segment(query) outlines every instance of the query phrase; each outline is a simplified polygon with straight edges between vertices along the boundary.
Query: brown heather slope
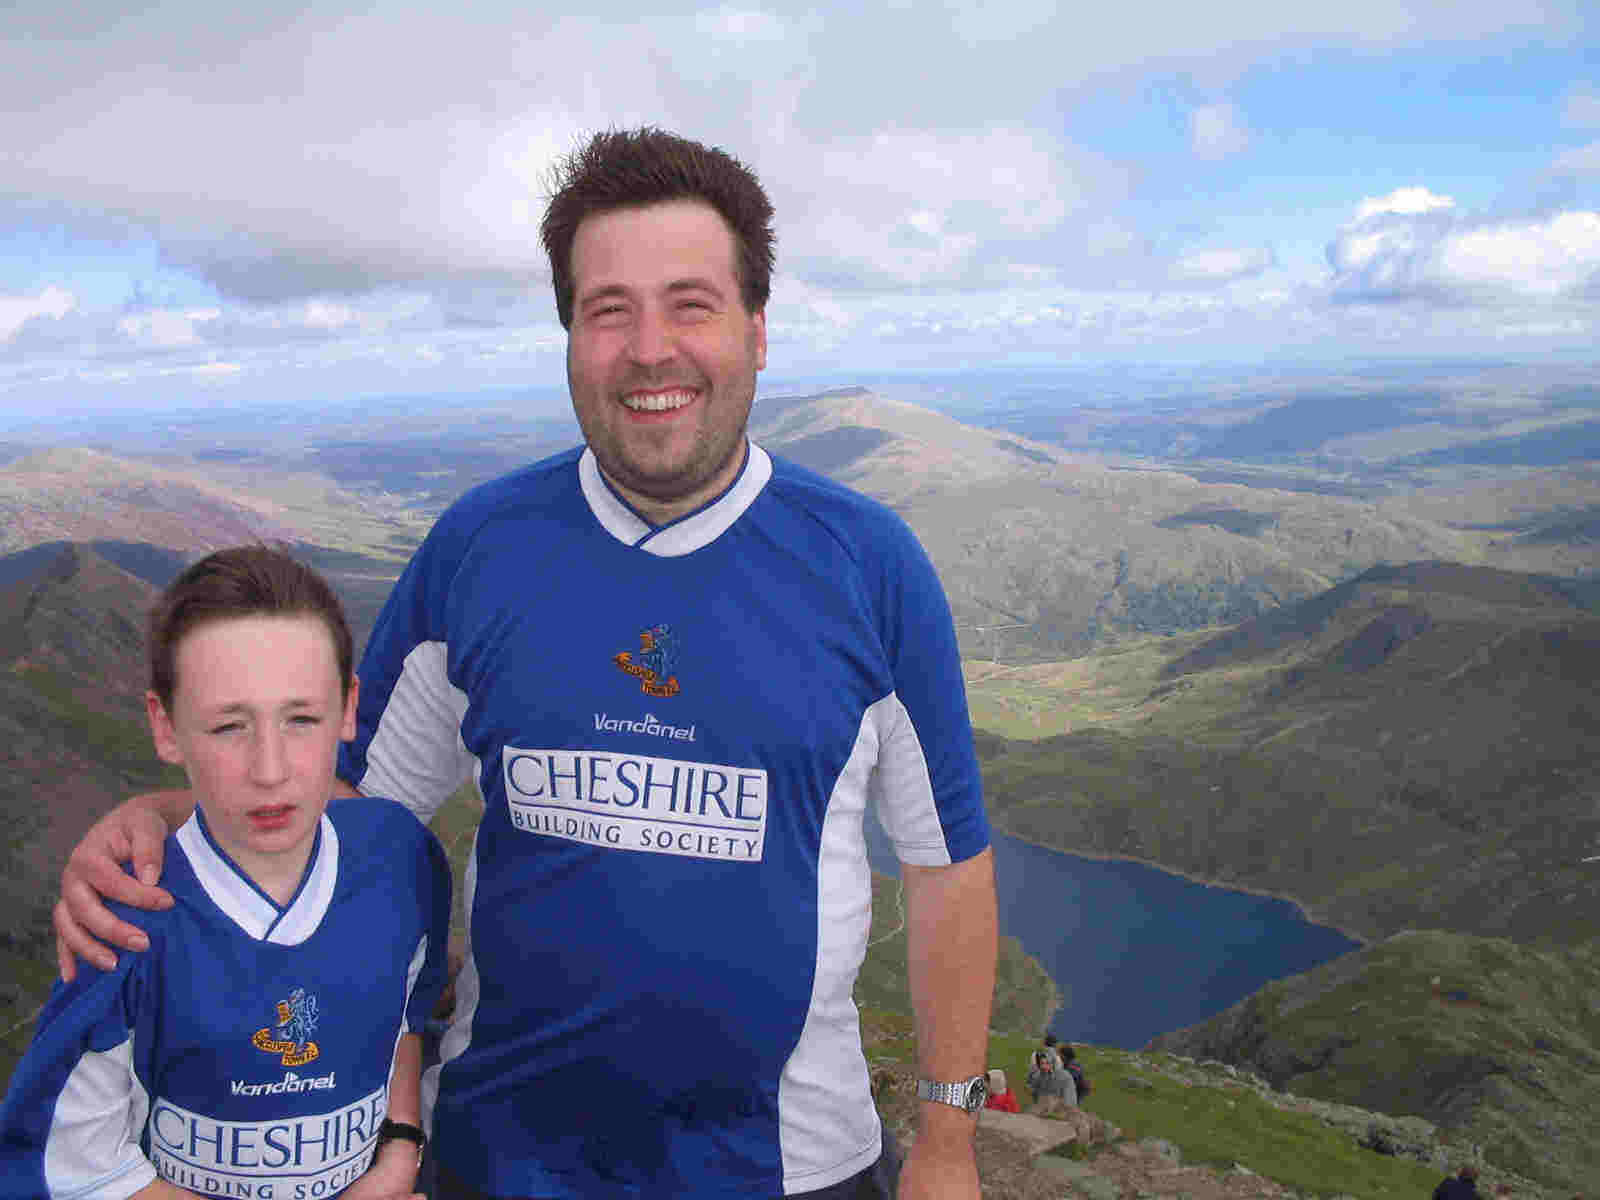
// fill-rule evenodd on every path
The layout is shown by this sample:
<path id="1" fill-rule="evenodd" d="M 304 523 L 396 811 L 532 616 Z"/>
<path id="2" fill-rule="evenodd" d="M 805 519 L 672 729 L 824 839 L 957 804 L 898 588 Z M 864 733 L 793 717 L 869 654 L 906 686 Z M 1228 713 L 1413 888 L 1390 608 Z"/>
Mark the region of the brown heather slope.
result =
<path id="1" fill-rule="evenodd" d="M 0 1075 L 7 1075 L 54 972 L 48 932 L 48 907 L 55 899 L 60 866 L 67 851 L 99 815 L 132 792 L 173 779 L 152 753 L 142 713 L 144 666 L 140 622 L 154 594 L 151 586 L 81 546 L 59 545 L 0 560 L 0 754 L 0 936 Z"/>
<path id="2" fill-rule="evenodd" d="M 295 539 L 294 531 L 269 504 L 244 501 L 221 488 L 201 482 L 189 475 L 87 449 L 65 448 L 36 452 L 0 466 L 0 554 L 43 543 L 103 539 L 150 543 L 185 550 L 203 550 L 260 539 Z"/>
<path id="3" fill-rule="evenodd" d="M 1175 465 L 1078 453 L 1008 433 L 979 428 L 857 388 L 815 395 L 762 400 L 753 411 L 752 431 L 763 446 L 894 505 L 921 538 L 945 583 L 969 656 L 991 657 L 1002 643 L 1018 662 L 1076 655 L 1130 634 L 1173 632 L 1236 623 L 1311 597 L 1376 565 L 1430 560 L 1578 573 L 1600 569 L 1600 541 L 1589 540 L 1584 522 L 1560 517 L 1600 503 L 1600 477 L 1579 471 L 1550 472 L 1517 488 L 1494 488 L 1491 480 L 1439 494 L 1402 490 L 1374 500 L 1229 482 L 1202 482 Z"/>

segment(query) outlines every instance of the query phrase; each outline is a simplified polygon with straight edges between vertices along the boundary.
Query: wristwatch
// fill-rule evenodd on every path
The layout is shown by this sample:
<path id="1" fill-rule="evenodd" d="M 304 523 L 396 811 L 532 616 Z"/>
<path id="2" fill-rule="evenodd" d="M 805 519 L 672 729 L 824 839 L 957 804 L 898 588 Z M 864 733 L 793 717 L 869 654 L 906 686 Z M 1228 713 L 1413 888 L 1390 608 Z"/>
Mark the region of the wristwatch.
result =
<path id="1" fill-rule="evenodd" d="M 957 1082 L 941 1082 L 919 1079 L 916 1085 L 916 1094 L 919 1099 L 942 1103 L 961 1109 L 970 1114 L 978 1111 L 983 1106 L 988 1094 L 987 1076 L 980 1074 L 969 1079 Z"/>
<path id="2" fill-rule="evenodd" d="M 410 1141 L 415 1144 L 417 1153 L 417 1163 L 420 1168 L 427 1139 L 423 1130 L 417 1126 L 388 1119 L 385 1119 L 379 1127 L 378 1136 L 375 1144 L 373 1162 L 375 1163 L 379 1154 L 388 1142 L 398 1140 Z"/>

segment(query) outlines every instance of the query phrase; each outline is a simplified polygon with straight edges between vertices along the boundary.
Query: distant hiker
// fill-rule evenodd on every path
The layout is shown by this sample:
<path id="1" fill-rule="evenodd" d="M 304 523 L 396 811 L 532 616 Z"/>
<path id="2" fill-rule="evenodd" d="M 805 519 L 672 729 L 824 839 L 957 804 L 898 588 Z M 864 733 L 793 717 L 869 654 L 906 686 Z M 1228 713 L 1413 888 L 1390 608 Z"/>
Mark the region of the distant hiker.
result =
<path id="1" fill-rule="evenodd" d="M 1059 1050 L 1064 1069 L 1070 1076 L 1073 1082 L 1078 1102 L 1082 1101 L 1093 1089 L 1082 1068 L 1077 1062 L 1074 1048 L 1069 1044 L 1062 1044 Z"/>
<path id="2" fill-rule="evenodd" d="M 1041 1049 L 1034 1052 L 1033 1065 L 1027 1076 L 1027 1083 L 1036 1103 L 1048 1096 L 1057 1097 L 1067 1105 L 1075 1105 L 1077 1101 L 1075 1085 L 1070 1074 L 1063 1069 L 1058 1069 L 1050 1051 Z"/>
<path id="3" fill-rule="evenodd" d="M 1020 1104 L 1016 1096 L 1009 1088 L 1005 1072 L 998 1068 L 993 1068 L 988 1071 L 988 1094 L 985 1104 L 986 1108 L 1013 1113 L 1020 1113 Z"/>
<path id="4" fill-rule="evenodd" d="M 1448 1176 L 1439 1183 L 1432 1195 L 1432 1200 L 1479 1200 L 1476 1182 L 1479 1173 L 1477 1168 L 1469 1164 L 1462 1166 L 1454 1176 Z"/>

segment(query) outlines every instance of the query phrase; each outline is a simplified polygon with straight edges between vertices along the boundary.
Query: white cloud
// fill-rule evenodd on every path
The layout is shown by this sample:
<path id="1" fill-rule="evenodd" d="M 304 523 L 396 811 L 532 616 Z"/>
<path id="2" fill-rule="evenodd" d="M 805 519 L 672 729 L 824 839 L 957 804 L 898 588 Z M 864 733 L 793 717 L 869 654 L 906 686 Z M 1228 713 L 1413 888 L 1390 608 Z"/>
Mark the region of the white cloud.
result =
<path id="1" fill-rule="evenodd" d="M 1454 209 L 1455 201 L 1449 197 L 1436 195 L 1423 185 L 1400 188 L 1382 197 L 1364 199 L 1358 207 L 1356 220 L 1360 222 L 1377 215 L 1386 214 L 1412 215 Z"/>
<path id="2" fill-rule="evenodd" d="M 49 286 L 32 295 L 21 295 L 0 293 L 0 340 L 9 339 L 26 323 L 36 317 L 43 316 L 59 319 L 72 310 L 76 304 L 75 296 L 60 287 Z"/>
<path id="3" fill-rule="evenodd" d="M 1180 257 L 1173 265 L 1172 276 L 1178 283 L 1210 285 L 1225 283 L 1258 275 L 1275 265 L 1275 257 L 1270 249 L 1262 247 L 1248 248 L 1224 248 L 1193 251 Z"/>
<path id="4" fill-rule="evenodd" d="M 1054 233 L 1110 172 L 1089 157 L 1075 154 L 1034 132 L 1014 126 L 975 131 L 892 129 L 864 137 L 834 139 L 816 151 L 811 180 L 826 180 L 826 186 L 782 191 L 774 197 L 779 216 L 779 239 L 787 272 L 837 287 L 881 287 L 972 282 L 1009 271 L 1015 246 Z"/>
<path id="5" fill-rule="evenodd" d="M 1219 160 L 1245 150 L 1250 143 L 1250 136 L 1236 107 L 1229 103 L 1215 103 L 1192 109 L 1189 119 L 1190 147 L 1195 156 L 1208 161 Z"/>
<path id="6" fill-rule="evenodd" d="M 146 310 L 125 315 L 116 324 L 117 331 L 128 341 L 150 349 L 165 350 L 194 346 L 203 342 L 202 331 L 204 325 L 217 319 L 221 314 L 218 308 L 182 311 L 158 309 Z"/>
<path id="7" fill-rule="evenodd" d="M 1515 219 L 1472 218 L 1458 213 L 1451 202 L 1417 187 L 1396 202 L 1398 194 L 1362 204 L 1363 217 L 1340 231 L 1327 250 L 1333 271 L 1332 295 L 1346 302 L 1422 299 L 1458 306 L 1580 301 L 1600 276 L 1600 212 L 1568 211 Z"/>
<path id="8" fill-rule="evenodd" d="M 1563 212 L 1542 220 L 1477 226 L 1450 234 L 1433 249 L 1436 277 L 1452 288 L 1483 289 L 1529 297 L 1553 297 L 1576 294 L 1586 288 L 1600 270 L 1600 212 Z"/>

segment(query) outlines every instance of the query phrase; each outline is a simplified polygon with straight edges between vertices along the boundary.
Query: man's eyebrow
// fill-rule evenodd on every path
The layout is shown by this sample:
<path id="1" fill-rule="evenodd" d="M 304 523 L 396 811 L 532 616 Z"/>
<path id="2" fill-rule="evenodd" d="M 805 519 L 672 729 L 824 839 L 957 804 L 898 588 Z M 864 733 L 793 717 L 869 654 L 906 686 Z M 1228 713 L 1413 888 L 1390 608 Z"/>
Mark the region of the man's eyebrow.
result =
<path id="1" fill-rule="evenodd" d="M 724 290 L 716 281 L 708 277 L 692 276 L 670 281 L 664 289 L 670 294 L 692 291 L 702 291 L 721 296 Z M 630 296 L 637 290 L 619 282 L 600 285 L 579 294 L 576 302 L 581 305 L 592 303 L 596 300 Z"/>
<path id="2" fill-rule="evenodd" d="M 720 295 L 723 289 L 713 280 L 703 277 L 688 277 L 680 280 L 675 280 L 668 284 L 667 291 L 672 292 L 677 292 L 694 290 L 699 291 L 705 291 Z"/>

